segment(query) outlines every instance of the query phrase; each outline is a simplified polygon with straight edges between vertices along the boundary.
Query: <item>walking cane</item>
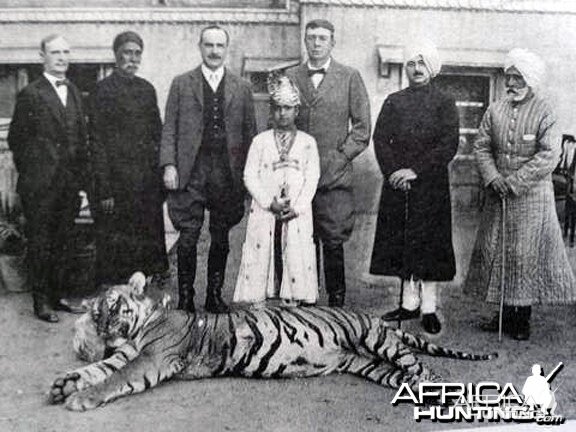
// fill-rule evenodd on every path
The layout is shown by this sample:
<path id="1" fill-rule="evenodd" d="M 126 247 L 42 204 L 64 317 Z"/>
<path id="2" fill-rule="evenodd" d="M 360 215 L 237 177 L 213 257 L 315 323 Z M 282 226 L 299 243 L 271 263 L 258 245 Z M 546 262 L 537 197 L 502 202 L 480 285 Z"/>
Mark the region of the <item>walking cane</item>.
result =
<path id="1" fill-rule="evenodd" d="M 502 343 L 503 317 L 504 302 L 505 280 L 505 263 L 506 241 L 506 197 L 502 195 L 501 202 L 502 206 L 501 217 L 501 255 L 502 253 L 501 261 L 500 288 L 499 320 L 498 323 L 498 341 Z"/>
<path id="2" fill-rule="evenodd" d="M 403 267 L 407 266 L 406 265 L 406 259 L 407 237 L 407 228 L 409 217 L 409 190 L 404 190 L 404 199 L 405 203 L 404 210 L 404 215 L 403 238 L 403 258 L 402 256 Z M 401 310 L 403 304 L 404 282 L 404 278 L 405 277 L 401 276 L 400 292 L 398 309 Z M 398 329 L 401 329 L 402 318 L 399 315 L 398 324 Z"/>

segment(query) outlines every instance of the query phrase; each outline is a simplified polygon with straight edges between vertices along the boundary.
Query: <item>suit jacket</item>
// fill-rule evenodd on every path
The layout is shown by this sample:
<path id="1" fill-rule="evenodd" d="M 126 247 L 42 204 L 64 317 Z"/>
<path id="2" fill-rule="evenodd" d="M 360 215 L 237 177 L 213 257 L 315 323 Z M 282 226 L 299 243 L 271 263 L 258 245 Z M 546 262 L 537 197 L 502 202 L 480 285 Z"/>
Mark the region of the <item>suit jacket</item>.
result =
<path id="1" fill-rule="evenodd" d="M 288 71 L 288 75 L 301 91 L 301 108 L 296 122 L 297 128 L 310 134 L 317 140 L 321 166 L 321 176 L 318 189 L 331 189 L 339 187 L 350 187 L 352 180 L 352 166 L 350 162 L 368 146 L 371 130 L 370 106 L 366 88 L 358 71 L 350 67 L 340 64 L 332 59 L 331 63 L 320 85 L 315 89 L 308 74 L 307 64 L 303 63 L 299 66 Z"/>
<path id="2" fill-rule="evenodd" d="M 55 174 L 63 169 L 72 174 L 66 185 L 79 190 L 85 187 L 87 175 L 85 171 L 87 156 L 86 126 L 84 118 L 80 93 L 76 86 L 70 83 L 68 89 L 68 100 L 73 99 L 78 109 L 78 139 L 69 139 L 66 129 L 65 109 L 51 83 L 43 75 L 25 88 L 18 94 L 15 110 L 8 134 L 8 144 L 12 152 L 15 165 L 19 175 L 17 189 L 19 194 L 31 194 L 50 188 Z"/>
<path id="3" fill-rule="evenodd" d="M 173 80 L 167 100 L 165 118 L 160 149 L 160 166 L 173 165 L 177 167 L 179 178 L 179 189 L 184 189 L 189 180 L 199 150 L 202 143 L 204 123 L 203 110 L 203 76 L 200 66 L 195 69 L 179 76 Z M 253 97 L 249 84 L 233 74 L 227 69 L 224 75 L 224 118 L 229 161 L 234 182 L 241 190 L 243 186 L 243 171 L 249 147 L 252 139 L 256 133 L 256 126 Z"/>

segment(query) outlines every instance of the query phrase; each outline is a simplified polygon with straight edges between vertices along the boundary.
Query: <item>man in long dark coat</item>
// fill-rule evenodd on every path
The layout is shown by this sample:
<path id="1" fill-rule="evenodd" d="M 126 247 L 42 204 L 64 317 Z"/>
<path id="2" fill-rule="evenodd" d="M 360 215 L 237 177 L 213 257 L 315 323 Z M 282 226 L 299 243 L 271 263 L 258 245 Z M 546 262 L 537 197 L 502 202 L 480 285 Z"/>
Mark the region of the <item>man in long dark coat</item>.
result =
<path id="1" fill-rule="evenodd" d="M 162 126 L 154 88 L 149 82 L 135 75 L 141 60 L 143 48 L 143 42 L 139 35 L 133 32 L 123 32 L 115 38 L 113 46 L 116 58 L 116 67 L 112 75 L 98 83 L 93 103 L 91 121 L 92 150 L 95 175 L 95 211 L 98 234 L 97 243 L 97 279 L 99 283 L 112 283 L 125 282 L 134 271 L 141 271 L 148 275 L 158 274 L 167 270 L 167 261 L 162 210 L 163 196 L 161 172 L 158 166 L 158 157 Z"/>
<path id="2" fill-rule="evenodd" d="M 459 129 L 458 116 L 454 100 L 441 92 L 433 85 L 432 78 L 439 72 L 441 65 L 436 48 L 430 44 L 423 44 L 406 50 L 406 71 L 409 81 L 409 87 L 386 98 L 378 118 L 373 138 L 377 159 L 384 177 L 370 273 L 381 275 L 394 275 L 408 281 L 404 289 L 401 307 L 386 314 L 385 320 L 412 319 L 420 317 L 420 302 L 422 310 L 422 324 L 428 333 L 438 333 L 442 327 L 436 315 L 436 282 L 452 280 L 456 272 L 451 233 L 451 208 L 448 169 L 448 164 L 457 150 Z M 418 285 L 422 287 L 421 297 Z"/>
<path id="3" fill-rule="evenodd" d="M 28 267 L 32 286 L 35 315 L 42 320 L 54 323 L 60 321 L 54 309 L 80 313 L 81 309 L 70 302 L 68 290 L 60 286 L 58 275 L 65 256 L 67 239 L 66 235 L 72 228 L 80 207 L 79 191 L 86 187 L 86 130 L 80 92 L 65 76 L 69 65 L 70 45 L 61 35 L 50 35 L 41 42 L 41 54 L 44 64 L 44 72 L 42 76 L 27 86 L 19 93 L 8 136 L 8 143 L 13 154 L 15 165 L 19 175 L 17 187 L 26 220 L 26 233 L 28 240 Z"/>

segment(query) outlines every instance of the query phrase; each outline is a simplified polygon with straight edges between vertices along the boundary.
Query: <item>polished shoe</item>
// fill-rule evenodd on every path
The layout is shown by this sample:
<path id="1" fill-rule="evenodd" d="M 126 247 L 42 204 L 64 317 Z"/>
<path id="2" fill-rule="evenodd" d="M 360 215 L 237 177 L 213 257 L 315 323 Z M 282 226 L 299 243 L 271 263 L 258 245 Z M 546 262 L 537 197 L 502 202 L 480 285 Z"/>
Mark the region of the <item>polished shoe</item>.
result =
<path id="1" fill-rule="evenodd" d="M 512 334 L 512 338 L 519 341 L 524 341 L 529 340 L 530 335 L 530 331 L 529 326 L 525 326 L 527 327 L 518 328 L 516 332 Z"/>
<path id="2" fill-rule="evenodd" d="M 205 306 L 205 310 L 210 313 L 218 314 L 222 314 L 230 312 L 229 308 L 220 296 L 212 295 L 209 294 L 206 299 Z"/>
<path id="3" fill-rule="evenodd" d="M 55 310 L 69 313 L 74 314 L 82 314 L 88 311 L 88 308 L 81 304 L 76 304 L 67 299 L 64 298 L 57 301 L 54 307 Z"/>
<path id="4" fill-rule="evenodd" d="M 285 307 L 290 307 L 290 308 L 294 307 L 298 307 L 300 303 L 298 300 L 286 299 L 282 299 L 281 304 Z"/>
<path id="5" fill-rule="evenodd" d="M 380 317 L 385 321 L 395 321 L 410 320 L 419 318 L 420 314 L 420 307 L 412 311 L 406 309 L 402 307 L 396 309 L 386 313 Z"/>
<path id="6" fill-rule="evenodd" d="M 52 310 L 46 302 L 40 302 L 34 301 L 34 313 L 37 318 L 44 321 L 51 323 L 55 323 L 59 322 L 59 318 L 57 314 Z"/>
<path id="7" fill-rule="evenodd" d="M 315 302 L 310 302 L 302 301 L 301 303 L 300 301 L 300 306 L 303 307 L 313 307 L 317 306 L 317 303 Z"/>
<path id="8" fill-rule="evenodd" d="M 194 294 L 195 294 L 193 286 L 190 282 L 183 282 L 181 277 L 181 280 L 179 281 L 178 294 L 178 302 L 177 309 L 185 311 L 191 313 L 195 313 Z"/>
<path id="9" fill-rule="evenodd" d="M 208 312 L 218 314 L 223 314 L 231 311 L 222 298 L 222 290 L 224 283 L 224 271 L 213 270 L 209 270 L 206 299 L 205 304 L 205 310 Z"/>
<path id="10" fill-rule="evenodd" d="M 434 334 L 438 334 L 441 330 L 441 324 L 436 314 L 434 313 L 428 313 L 422 315 L 422 325 L 424 329 L 427 333 Z"/>
<path id="11" fill-rule="evenodd" d="M 530 335 L 530 324 L 531 306 L 526 306 L 524 307 L 516 307 L 514 312 L 515 316 L 516 324 L 515 331 L 511 335 L 513 339 L 520 341 L 524 341 L 529 339 Z"/>
<path id="12" fill-rule="evenodd" d="M 329 301 L 328 299 L 329 307 L 343 307 L 344 305 L 345 299 L 345 295 L 343 294 L 331 294 L 333 295 L 329 295 Z"/>

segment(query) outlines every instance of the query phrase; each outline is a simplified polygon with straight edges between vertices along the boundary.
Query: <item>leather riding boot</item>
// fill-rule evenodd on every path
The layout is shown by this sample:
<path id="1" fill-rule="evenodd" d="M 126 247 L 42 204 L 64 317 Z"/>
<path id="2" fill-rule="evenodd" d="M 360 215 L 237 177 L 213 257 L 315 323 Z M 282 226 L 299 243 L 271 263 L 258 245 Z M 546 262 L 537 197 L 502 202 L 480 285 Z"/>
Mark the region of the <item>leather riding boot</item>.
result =
<path id="1" fill-rule="evenodd" d="M 197 260 L 196 245 L 192 246 L 184 246 L 179 244 L 177 249 L 178 267 L 178 304 L 177 309 L 179 309 L 194 313 L 195 312 L 194 299 L 194 283 L 196 271 L 196 264 Z"/>
<path id="2" fill-rule="evenodd" d="M 221 296 L 225 278 L 225 274 L 228 251 L 227 248 L 220 247 L 212 242 L 209 253 L 208 261 L 207 288 L 205 307 L 206 312 L 219 314 L 229 312 L 229 307 L 226 305 Z"/>
<path id="3" fill-rule="evenodd" d="M 530 326 L 531 306 L 526 306 L 522 307 L 515 307 L 515 318 L 516 322 L 515 331 L 510 335 L 516 340 L 524 341 L 529 339 L 530 335 Z"/>
<path id="4" fill-rule="evenodd" d="M 515 327 L 515 323 L 513 317 L 514 311 L 514 307 L 505 305 L 504 304 L 502 320 L 502 324 L 503 332 L 509 334 L 513 332 Z M 480 324 L 480 329 L 487 332 L 498 332 L 499 328 L 499 314 L 497 311 L 492 318 L 488 321 L 484 322 Z"/>
<path id="5" fill-rule="evenodd" d="M 324 268 L 326 287 L 329 299 L 329 306 L 334 307 L 340 307 L 344 306 L 346 287 L 344 261 L 344 249 L 342 244 L 330 245 L 323 244 L 324 262 Z"/>

